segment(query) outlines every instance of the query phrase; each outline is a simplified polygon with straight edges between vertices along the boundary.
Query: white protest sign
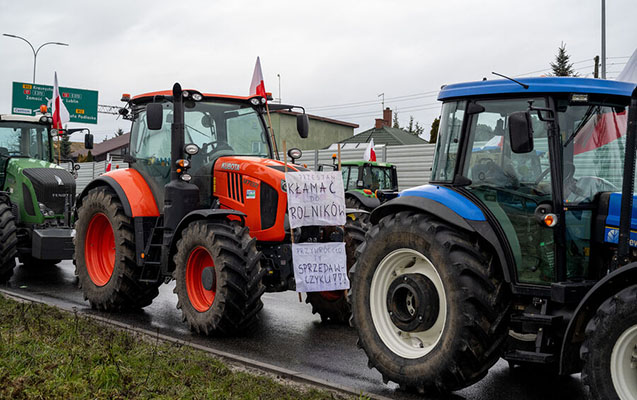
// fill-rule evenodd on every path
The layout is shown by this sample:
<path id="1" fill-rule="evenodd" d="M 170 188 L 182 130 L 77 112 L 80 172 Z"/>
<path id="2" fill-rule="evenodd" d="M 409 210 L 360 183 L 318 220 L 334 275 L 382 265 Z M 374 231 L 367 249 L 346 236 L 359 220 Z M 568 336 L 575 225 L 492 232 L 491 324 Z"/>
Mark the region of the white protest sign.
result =
<path id="1" fill-rule="evenodd" d="M 297 292 L 309 292 L 342 290 L 349 289 L 350 283 L 347 274 L 345 243 L 341 242 L 329 242 L 327 243 L 306 243 L 292 244 L 294 274 L 295 278 Z"/>
<path id="2" fill-rule="evenodd" d="M 344 194 L 342 175 L 340 171 L 320 172 L 301 172 L 285 173 L 287 187 L 288 209 L 288 216 L 291 228 L 313 225 L 322 225 L 335 226 L 344 225 L 346 221 Z"/>

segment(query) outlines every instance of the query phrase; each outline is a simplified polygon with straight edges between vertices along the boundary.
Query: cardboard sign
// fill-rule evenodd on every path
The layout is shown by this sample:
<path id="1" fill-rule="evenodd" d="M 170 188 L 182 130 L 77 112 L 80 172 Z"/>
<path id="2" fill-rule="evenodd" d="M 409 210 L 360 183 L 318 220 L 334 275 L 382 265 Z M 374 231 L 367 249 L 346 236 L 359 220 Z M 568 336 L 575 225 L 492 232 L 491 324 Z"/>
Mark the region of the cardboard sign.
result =
<path id="1" fill-rule="evenodd" d="M 297 292 L 309 292 L 342 290 L 349 289 L 350 283 L 347 274 L 345 243 L 341 242 L 330 242 L 328 243 L 301 243 L 292 245 L 293 261 L 294 272 Z"/>
<path id="2" fill-rule="evenodd" d="M 329 172 L 300 172 L 286 173 L 285 177 L 287 186 L 288 208 L 288 216 L 291 228 L 314 225 L 344 225 L 346 220 L 343 182 L 341 171 L 331 171 Z"/>

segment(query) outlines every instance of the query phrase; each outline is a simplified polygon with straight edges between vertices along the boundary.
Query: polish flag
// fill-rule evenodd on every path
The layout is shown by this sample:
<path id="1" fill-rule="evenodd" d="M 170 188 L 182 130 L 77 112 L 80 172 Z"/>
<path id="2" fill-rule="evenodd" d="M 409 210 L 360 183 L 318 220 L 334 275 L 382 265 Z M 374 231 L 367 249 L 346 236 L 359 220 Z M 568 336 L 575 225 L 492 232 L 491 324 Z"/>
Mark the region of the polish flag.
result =
<path id="1" fill-rule="evenodd" d="M 264 81 L 261 68 L 260 59 L 261 58 L 257 57 L 255 68 L 253 73 L 252 82 L 251 82 L 249 95 L 251 96 L 255 95 L 263 97 L 267 100 L 267 95 L 265 89 Z"/>
<path id="2" fill-rule="evenodd" d="M 106 167 L 105 172 L 110 172 L 112 168 L 112 159 L 110 155 L 110 153 L 108 153 L 107 158 L 107 162 L 108 160 Z"/>
<path id="3" fill-rule="evenodd" d="M 365 150 L 364 155 L 364 160 L 367 161 L 376 161 L 376 154 L 374 150 L 374 146 L 373 137 L 368 144 Z"/>
<path id="4" fill-rule="evenodd" d="M 59 91 L 57 74 L 55 71 L 54 76 L 54 83 L 52 109 L 53 107 L 53 128 L 59 130 L 63 129 L 63 125 L 70 121 L 70 117 L 69 113 L 62 100 Z"/>

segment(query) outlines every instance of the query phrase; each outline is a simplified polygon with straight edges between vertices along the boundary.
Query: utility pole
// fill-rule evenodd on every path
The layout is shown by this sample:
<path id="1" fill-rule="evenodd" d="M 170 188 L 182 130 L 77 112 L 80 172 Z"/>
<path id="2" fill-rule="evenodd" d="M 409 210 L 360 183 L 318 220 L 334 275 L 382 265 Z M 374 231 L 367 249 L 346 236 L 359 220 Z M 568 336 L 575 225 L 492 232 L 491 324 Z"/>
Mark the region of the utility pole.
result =
<path id="1" fill-rule="evenodd" d="M 600 59 L 599 55 L 598 55 L 594 57 L 594 78 L 599 78 L 599 63 Z"/>
<path id="2" fill-rule="evenodd" d="M 601 13 L 601 78 L 606 80 L 606 34 L 605 30 L 606 26 L 605 19 L 605 0 L 601 0 L 601 8 L 602 6 Z"/>
<path id="3" fill-rule="evenodd" d="M 279 90 L 278 101 L 280 105 L 282 103 L 281 90 L 281 79 L 280 74 L 277 74 L 278 80 L 278 88 Z"/>
<path id="4" fill-rule="evenodd" d="M 382 97 L 382 110 L 386 109 L 385 108 L 384 103 L 385 98 L 385 94 L 383 93 L 380 94 L 376 97 Z"/>

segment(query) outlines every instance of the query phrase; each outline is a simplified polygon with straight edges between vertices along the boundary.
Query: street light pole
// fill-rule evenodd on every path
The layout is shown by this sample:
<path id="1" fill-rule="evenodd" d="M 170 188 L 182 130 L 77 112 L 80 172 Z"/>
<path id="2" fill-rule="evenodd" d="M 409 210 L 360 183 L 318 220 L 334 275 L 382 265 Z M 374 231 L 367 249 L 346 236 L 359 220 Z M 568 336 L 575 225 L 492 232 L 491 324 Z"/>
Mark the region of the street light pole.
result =
<path id="1" fill-rule="evenodd" d="M 32 51 L 34 56 L 33 67 L 33 79 L 32 83 L 36 84 L 35 83 L 36 67 L 37 55 L 40 50 L 43 47 L 47 45 L 51 45 L 70 46 L 66 43 L 58 42 L 47 42 L 39 46 L 36 50 L 30 42 L 26 39 L 22 37 L 16 35 L 4 33 L 3 36 L 19 39 L 25 41 L 30 47 Z"/>
<path id="2" fill-rule="evenodd" d="M 601 3 L 601 75 L 602 79 L 606 79 L 606 13 L 605 0 L 602 0 Z"/>

